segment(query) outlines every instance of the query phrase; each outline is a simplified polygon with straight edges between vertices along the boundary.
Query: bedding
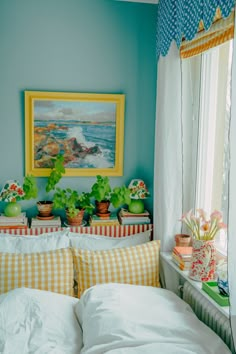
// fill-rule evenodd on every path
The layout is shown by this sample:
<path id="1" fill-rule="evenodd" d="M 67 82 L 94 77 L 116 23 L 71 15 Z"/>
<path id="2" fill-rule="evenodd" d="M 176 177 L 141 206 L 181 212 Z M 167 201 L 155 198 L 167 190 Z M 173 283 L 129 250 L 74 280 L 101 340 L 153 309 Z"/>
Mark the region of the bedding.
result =
<path id="1" fill-rule="evenodd" d="M 81 234 L 70 232 L 68 234 L 70 241 L 71 246 L 75 248 L 85 249 L 90 250 L 104 250 L 116 248 L 121 248 L 134 246 L 148 242 L 151 240 L 151 229 L 146 231 L 135 234 L 129 236 L 117 237 L 112 237 L 90 234 Z"/>
<path id="2" fill-rule="evenodd" d="M 36 236 L 22 236 L 0 233 L 0 252 L 11 253 L 26 253 L 43 252 L 50 251 L 63 248 L 66 248 L 70 246 L 70 241 L 68 235 L 68 229 L 63 231 L 54 232 L 48 233 L 44 233 L 40 235 Z"/>
<path id="3" fill-rule="evenodd" d="M 79 354 L 82 346 L 82 332 L 74 311 L 78 300 L 72 297 L 44 291 L 24 288 L 18 288 L 0 296 L 0 354 Z"/>
<path id="4" fill-rule="evenodd" d="M 83 334 L 83 347 L 80 354 L 158 354 L 229 354 L 230 352 L 228 348 L 218 336 L 209 328 L 198 320 L 196 316 L 188 305 L 175 294 L 165 289 L 135 285 L 125 284 L 110 284 L 97 285 L 85 291 L 80 300 L 75 307 L 75 311 L 82 328 Z"/>
<path id="5" fill-rule="evenodd" d="M 15 288 L 24 287 L 45 290 L 49 290 L 54 292 L 74 296 L 73 284 L 74 286 L 73 277 L 73 260 L 70 248 L 66 248 L 47 252 L 40 252 L 26 254 L 8 253 L 0 253 L 0 294 L 4 293 Z"/>
<path id="6" fill-rule="evenodd" d="M 90 235 L 78 237 L 76 242 L 81 245 L 81 249 L 70 248 L 71 242 L 67 232 L 46 234 L 39 236 L 33 237 L 15 236 L 7 243 L 4 236 L 0 235 L 0 295 L 0 341 L 0 354 L 7 354 L 140 354 L 230 354 L 228 348 L 218 336 L 198 319 L 187 304 L 170 291 L 159 288 L 159 259 L 160 241 L 145 242 L 149 235 L 149 231 L 139 238 L 141 244 L 133 245 L 130 239 L 132 247 L 128 247 L 125 239 L 117 243 L 108 238 L 113 248 L 100 250 L 100 241 L 104 246 L 108 237 L 94 235 L 90 240 Z M 73 272 L 76 267 L 78 280 L 80 300 L 68 295 L 73 295 Z M 53 249 L 46 252 L 44 246 Z M 90 241 L 94 240 L 94 246 Z"/>
<path id="7" fill-rule="evenodd" d="M 0 354 L 7 354 L 157 354 L 230 354 L 229 349 L 215 333 L 197 319 L 190 307 L 174 294 L 167 290 L 146 286 L 108 283 L 96 285 L 85 291 L 80 300 L 69 296 L 53 293 L 46 291 L 22 288 L 12 290 L 5 294 L 0 295 Z"/>
<path id="8" fill-rule="evenodd" d="M 103 250 L 107 249 L 129 247 L 148 242 L 151 238 L 151 230 L 149 230 L 132 235 L 129 236 L 117 237 L 104 236 L 92 234 L 83 234 L 71 232 L 67 229 L 66 230 L 46 233 L 35 236 L 22 236 L 0 233 L 0 252 L 11 253 L 23 253 L 44 252 L 63 248 L 72 247 L 91 250 Z"/>
<path id="9" fill-rule="evenodd" d="M 72 248 L 73 258 L 77 276 L 78 292 L 78 297 L 80 297 L 85 290 L 96 284 L 115 282 L 153 286 L 159 287 L 159 261 L 160 241 L 157 240 L 131 247 L 113 249 L 109 250 L 93 251 Z"/>

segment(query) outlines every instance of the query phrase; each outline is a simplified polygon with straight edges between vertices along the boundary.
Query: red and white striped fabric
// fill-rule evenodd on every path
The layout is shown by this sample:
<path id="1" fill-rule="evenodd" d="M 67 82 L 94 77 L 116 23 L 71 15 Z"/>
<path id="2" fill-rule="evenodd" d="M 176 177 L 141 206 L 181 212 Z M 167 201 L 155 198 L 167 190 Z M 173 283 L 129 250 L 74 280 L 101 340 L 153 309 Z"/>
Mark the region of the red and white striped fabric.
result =
<path id="1" fill-rule="evenodd" d="M 53 227 L 43 227 L 23 229 L 0 229 L 0 233 L 6 233 L 16 235 L 39 235 L 43 233 L 59 231 L 63 230 L 68 229 L 72 232 L 80 233 L 93 234 L 108 236 L 113 237 L 120 237 L 132 235 L 141 232 L 148 230 L 153 229 L 153 224 L 140 224 L 138 225 L 130 225 L 108 226 L 93 226 L 83 227 L 83 226 L 63 228 Z"/>

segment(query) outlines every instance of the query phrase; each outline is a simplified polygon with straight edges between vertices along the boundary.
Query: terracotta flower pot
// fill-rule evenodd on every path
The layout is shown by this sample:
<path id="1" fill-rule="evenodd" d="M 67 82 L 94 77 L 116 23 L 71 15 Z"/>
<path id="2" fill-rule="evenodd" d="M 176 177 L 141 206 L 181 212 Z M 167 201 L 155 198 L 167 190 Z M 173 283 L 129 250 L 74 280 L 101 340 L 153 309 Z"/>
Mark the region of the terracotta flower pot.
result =
<path id="1" fill-rule="evenodd" d="M 78 211 L 77 215 L 73 216 L 74 217 L 69 216 L 69 213 L 67 209 L 66 211 L 66 215 L 68 224 L 71 226 L 80 226 L 82 224 L 84 215 L 84 210 L 82 209 L 78 209 Z"/>
<path id="2" fill-rule="evenodd" d="M 101 201 L 100 202 L 96 200 L 95 202 L 97 213 L 96 211 L 96 215 L 100 216 L 101 215 L 105 216 L 106 215 L 110 215 L 109 209 L 108 211 L 110 205 L 110 201 L 105 201 L 107 200 Z"/>
<path id="3" fill-rule="evenodd" d="M 175 237 L 176 246 L 185 247 L 186 247 L 190 246 L 191 242 L 191 236 L 186 234 L 176 234 Z"/>
<path id="4" fill-rule="evenodd" d="M 53 202 L 51 201 L 38 201 L 37 204 L 38 211 L 39 213 L 39 217 L 48 217 L 52 216 Z"/>

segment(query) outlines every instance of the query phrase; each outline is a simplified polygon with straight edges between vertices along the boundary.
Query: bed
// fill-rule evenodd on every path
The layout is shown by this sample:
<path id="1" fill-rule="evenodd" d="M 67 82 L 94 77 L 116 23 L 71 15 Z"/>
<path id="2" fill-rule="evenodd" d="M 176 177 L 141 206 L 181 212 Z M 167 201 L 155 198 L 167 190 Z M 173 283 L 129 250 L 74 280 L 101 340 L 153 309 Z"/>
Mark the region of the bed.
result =
<path id="1" fill-rule="evenodd" d="M 159 287 L 159 241 L 150 241 L 150 231 L 138 234 L 118 239 L 96 235 L 78 235 L 65 232 L 26 237 L 20 236 L 0 235 L 0 354 L 7 354 L 127 354 L 151 353 L 178 354 L 229 354 L 229 350 L 222 340 L 210 329 L 197 319 L 189 306 L 175 294 Z"/>
<path id="2" fill-rule="evenodd" d="M 18 288 L 0 296 L 0 353 L 4 354 L 27 353 L 44 354 L 48 353 L 57 354 L 142 354 L 155 354 L 159 353 L 172 354 L 229 354 L 229 350 L 220 338 L 204 324 L 198 320 L 188 305 L 174 294 L 167 290 L 145 286 L 109 283 L 94 286 L 85 291 L 80 299 L 45 291 L 25 288 Z"/>

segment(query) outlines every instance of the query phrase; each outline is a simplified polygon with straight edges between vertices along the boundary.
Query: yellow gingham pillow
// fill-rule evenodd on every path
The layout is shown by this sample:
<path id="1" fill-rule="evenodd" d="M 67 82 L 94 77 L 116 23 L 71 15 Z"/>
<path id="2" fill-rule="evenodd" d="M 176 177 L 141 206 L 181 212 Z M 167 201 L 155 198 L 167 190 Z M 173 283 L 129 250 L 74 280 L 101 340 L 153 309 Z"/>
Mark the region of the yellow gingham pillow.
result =
<path id="1" fill-rule="evenodd" d="M 15 288 L 24 287 L 50 291 L 62 294 L 73 296 L 73 260 L 71 250 L 67 248 L 65 249 L 60 249 L 48 252 L 24 254 L 8 253 L 0 253 L 0 294 L 4 293 Z"/>
<path id="2" fill-rule="evenodd" d="M 86 289 L 96 284 L 107 283 L 111 282 L 116 283 L 124 283 L 159 287 L 159 257 L 160 241 L 156 240 L 144 244 L 131 247 L 98 251 L 94 251 L 72 248 L 73 255 L 75 266 L 77 272 L 78 292 L 78 296 L 79 298 Z"/>

